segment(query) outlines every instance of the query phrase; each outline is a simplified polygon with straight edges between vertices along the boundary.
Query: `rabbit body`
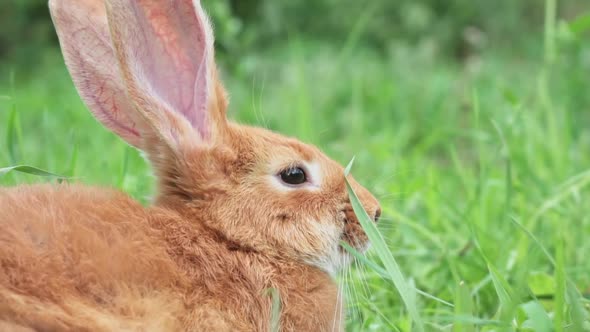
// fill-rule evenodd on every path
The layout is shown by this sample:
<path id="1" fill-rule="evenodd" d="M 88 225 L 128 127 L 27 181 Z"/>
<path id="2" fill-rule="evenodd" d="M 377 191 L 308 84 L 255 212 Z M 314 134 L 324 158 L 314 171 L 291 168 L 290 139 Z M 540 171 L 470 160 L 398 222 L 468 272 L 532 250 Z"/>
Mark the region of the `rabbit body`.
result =
<path id="1" fill-rule="evenodd" d="M 283 329 L 295 331 L 323 331 L 339 329 L 341 309 L 335 284 L 327 273 L 303 264 L 296 264 L 259 254 L 230 241 L 198 220 L 198 216 L 187 216 L 178 211 L 160 207 L 145 208 L 123 193 L 113 190 L 66 184 L 62 185 L 34 185 L 0 190 L 0 262 L 3 272 L 0 276 L 0 320 L 43 331 L 268 331 L 271 320 L 271 298 L 268 289 L 275 288 L 281 295 Z"/>
<path id="2" fill-rule="evenodd" d="M 213 33 L 199 0 L 50 0 L 50 9 L 67 67 L 80 94 L 94 116 L 107 128 L 144 153 L 153 168 L 158 184 L 153 204 L 146 208 L 121 192 L 72 184 L 22 186 L 0 190 L 0 330 L 18 331 L 269 331 L 273 321 L 272 309 L 279 309 L 281 331 L 338 331 L 343 329 L 342 297 L 334 280 L 335 273 L 352 259 L 340 244 L 343 240 L 360 251 L 366 250 L 369 241 L 351 207 L 343 167 L 312 146 L 267 130 L 233 123 L 226 118 L 227 98 L 214 61 Z M 370 217 L 377 219 L 380 213 L 379 203 L 369 192 L 348 175 L 350 183 Z M 280 308 L 273 307 L 269 289 L 280 296 Z"/>

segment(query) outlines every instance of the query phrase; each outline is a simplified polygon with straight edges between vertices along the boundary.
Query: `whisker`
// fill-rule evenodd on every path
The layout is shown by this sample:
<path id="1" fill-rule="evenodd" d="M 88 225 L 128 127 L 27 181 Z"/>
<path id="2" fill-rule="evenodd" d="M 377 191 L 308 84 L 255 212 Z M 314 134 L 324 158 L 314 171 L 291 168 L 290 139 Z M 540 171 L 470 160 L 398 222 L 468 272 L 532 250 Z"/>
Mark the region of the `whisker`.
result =
<path id="1" fill-rule="evenodd" d="M 348 279 L 350 283 L 350 289 L 351 296 L 350 294 L 351 301 L 355 301 L 351 304 L 351 309 L 353 313 L 353 317 L 359 319 L 361 318 L 360 311 L 359 307 L 358 306 L 359 300 L 356 287 L 356 284 L 352 274 L 352 264 L 354 264 L 356 260 L 354 256 L 353 260 L 347 269 L 346 273 Z"/>
<path id="2" fill-rule="evenodd" d="M 360 268 L 359 271 L 362 276 L 362 278 L 360 278 L 361 285 L 363 289 L 365 297 L 367 301 L 371 301 L 371 295 L 372 293 L 368 284 L 367 278 L 369 273 L 367 272 L 366 268 L 363 264 L 359 264 Z"/>
<path id="3" fill-rule="evenodd" d="M 386 221 L 382 223 L 377 225 L 378 228 L 399 228 L 399 225 L 393 222 L 390 222 Z"/>
<path id="4" fill-rule="evenodd" d="M 357 259 L 356 270 L 357 283 L 356 286 L 358 290 L 357 291 L 358 296 L 357 297 L 358 301 L 357 304 L 360 311 L 363 305 L 363 304 L 370 300 L 370 295 L 367 289 L 367 286 L 365 282 L 366 275 L 364 270 L 363 263 Z"/>
<path id="5" fill-rule="evenodd" d="M 361 272 L 360 275 L 361 277 L 357 279 L 361 282 L 361 288 L 362 288 L 365 294 L 366 299 L 369 300 L 370 300 L 370 296 L 369 295 L 370 293 L 368 285 L 366 278 L 367 275 L 365 270 L 363 269 L 365 268 L 363 264 L 358 264 L 356 265 L 360 268 L 356 271 Z"/>
<path id="6" fill-rule="evenodd" d="M 375 177 L 375 181 L 380 185 L 382 185 L 388 183 L 397 176 L 410 175 L 411 175 L 411 173 L 419 174 L 419 172 L 418 171 L 414 172 L 408 172 L 410 171 L 404 172 L 394 171 L 390 173 L 388 172 L 383 174 Z M 375 189 L 373 185 L 371 189 Z"/>
<path id="7" fill-rule="evenodd" d="M 419 170 L 405 170 L 403 171 L 394 171 L 390 173 L 388 172 L 375 177 L 375 183 L 379 184 L 379 186 L 381 186 L 388 183 L 397 176 L 404 177 L 404 176 L 408 177 L 421 175 L 423 173 Z M 374 186 L 371 186 L 372 191 L 376 191 L 376 185 L 372 185 Z"/>
<path id="8" fill-rule="evenodd" d="M 350 305 L 350 300 L 353 296 L 351 292 L 350 285 L 351 280 L 349 280 L 348 275 L 349 270 L 348 267 L 345 267 L 342 272 L 342 274 L 345 296 L 345 300 L 346 304 L 344 307 L 346 308 L 347 316 L 347 320 L 349 315 L 348 316 L 349 311 L 351 312 L 350 316 L 351 316 L 353 320 L 355 315 L 354 309 L 355 308 Z"/>
<path id="9" fill-rule="evenodd" d="M 400 198 L 405 194 L 401 192 L 391 192 L 391 193 L 380 195 L 377 197 L 379 201 L 382 201 L 388 198 L 394 197 L 396 198 Z"/>
<path id="10" fill-rule="evenodd" d="M 387 217 L 381 216 L 379 219 L 380 224 L 383 221 L 395 221 L 398 219 L 391 217 Z"/>

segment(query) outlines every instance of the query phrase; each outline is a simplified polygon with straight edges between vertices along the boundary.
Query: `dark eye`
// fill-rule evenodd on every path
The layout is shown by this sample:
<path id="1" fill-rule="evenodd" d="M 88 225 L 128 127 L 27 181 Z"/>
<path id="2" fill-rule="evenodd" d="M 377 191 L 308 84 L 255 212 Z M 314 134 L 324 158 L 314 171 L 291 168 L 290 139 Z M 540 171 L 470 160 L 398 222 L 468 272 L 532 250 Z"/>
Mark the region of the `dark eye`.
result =
<path id="1" fill-rule="evenodd" d="M 304 183 L 308 180 L 307 179 L 306 175 L 303 169 L 299 167 L 292 167 L 281 172 L 280 175 L 282 181 L 288 184 L 293 185 L 299 185 Z"/>

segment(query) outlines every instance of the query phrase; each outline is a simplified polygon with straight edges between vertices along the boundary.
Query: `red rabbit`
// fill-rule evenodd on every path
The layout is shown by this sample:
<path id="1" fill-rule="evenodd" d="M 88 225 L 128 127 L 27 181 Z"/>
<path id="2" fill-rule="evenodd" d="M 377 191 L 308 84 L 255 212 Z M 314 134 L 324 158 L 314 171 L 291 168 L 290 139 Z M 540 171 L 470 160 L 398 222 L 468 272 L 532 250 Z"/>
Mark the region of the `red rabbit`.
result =
<path id="1" fill-rule="evenodd" d="M 0 329 L 21 331 L 269 331 L 272 305 L 268 289 L 276 289 L 281 299 L 280 326 L 283 331 L 343 331 L 343 304 L 333 275 L 351 259 L 339 244 L 342 239 L 359 250 L 365 250 L 369 242 L 353 212 L 345 186 L 343 168 L 314 147 L 263 129 L 234 124 L 226 119 L 227 95 L 218 77 L 214 57 L 214 40 L 209 21 L 198 0 L 50 0 L 50 8 L 65 59 L 79 93 L 97 120 L 131 145 L 143 151 L 152 165 L 159 183 L 154 203 L 146 208 L 120 191 L 73 184 L 24 185 L 0 190 Z M 379 204 L 368 191 L 349 178 L 369 215 L 379 217 Z"/>

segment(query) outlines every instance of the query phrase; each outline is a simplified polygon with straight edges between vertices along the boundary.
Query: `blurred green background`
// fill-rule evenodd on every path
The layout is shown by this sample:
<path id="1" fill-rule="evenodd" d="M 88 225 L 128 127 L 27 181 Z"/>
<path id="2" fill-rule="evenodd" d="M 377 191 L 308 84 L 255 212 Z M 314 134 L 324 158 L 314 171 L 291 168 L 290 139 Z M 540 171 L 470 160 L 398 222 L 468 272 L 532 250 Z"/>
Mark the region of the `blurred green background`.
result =
<path id="1" fill-rule="evenodd" d="M 417 306 L 426 331 L 589 331 L 590 255 L 590 26 L 590 0 L 367 0 L 202 0 L 215 24 L 218 62 L 231 97 L 230 116 L 242 122 L 267 127 L 318 145 L 344 165 L 356 154 L 355 176 L 380 197 L 385 213 L 380 228 L 408 281 L 430 296 L 417 295 Z M 151 172 L 141 157 L 94 121 L 79 99 L 64 66 L 44 0 L 3 0 L 0 4 L 0 167 L 21 164 L 32 165 L 88 183 L 119 187 L 146 203 L 153 190 Z M 348 301 L 348 331 L 411 331 L 412 323 L 392 282 L 360 263 L 340 275 Z M 2 186 L 42 181 L 37 177 L 13 172 L 0 177 Z M 376 260 L 374 251 L 367 256 Z"/>
<path id="2" fill-rule="evenodd" d="M 218 44 L 222 53 L 226 54 L 231 62 L 239 61 L 238 53 L 262 49 L 297 38 L 311 39 L 325 43 L 342 46 L 348 41 L 386 53 L 400 43 L 412 46 L 429 45 L 437 56 L 461 59 L 475 52 L 498 47 L 512 48 L 517 43 L 531 44 L 543 32 L 544 12 L 543 0 L 503 0 L 489 1 L 455 0 L 442 1 L 438 0 L 372 0 L 367 2 L 347 0 L 289 1 L 254 0 L 214 0 L 204 2 L 214 21 Z M 37 58 L 46 47 L 55 47 L 56 40 L 47 11 L 46 0 L 5 0 L 0 5 L 0 19 L 2 26 L 0 33 L 0 58 L 20 59 L 24 63 Z M 574 19 L 589 6 L 586 0 L 562 0 L 559 5 L 558 18 L 566 20 Z"/>

